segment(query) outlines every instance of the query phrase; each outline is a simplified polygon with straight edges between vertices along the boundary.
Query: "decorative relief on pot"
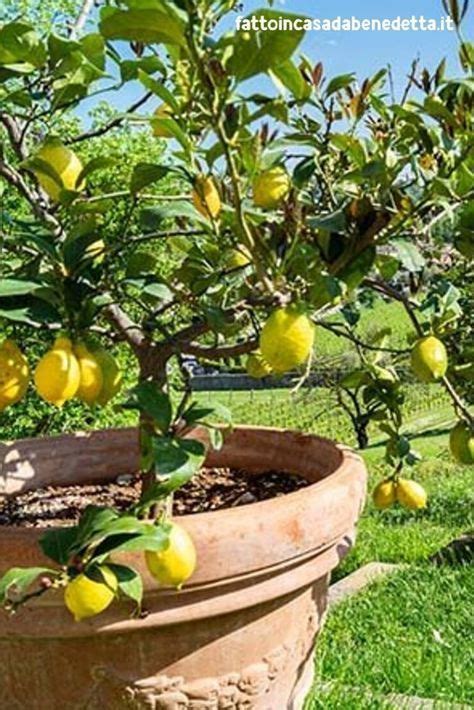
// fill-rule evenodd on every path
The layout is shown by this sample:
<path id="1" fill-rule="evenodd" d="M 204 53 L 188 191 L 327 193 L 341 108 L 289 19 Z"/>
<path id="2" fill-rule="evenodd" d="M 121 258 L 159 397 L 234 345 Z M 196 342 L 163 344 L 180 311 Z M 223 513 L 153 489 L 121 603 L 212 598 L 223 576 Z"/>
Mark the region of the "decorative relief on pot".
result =
<path id="1" fill-rule="evenodd" d="M 170 677 L 163 675 L 152 676 L 127 685 L 127 681 L 118 678 L 105 669 L 97 669 L 95 675 L 121 689 L 121 694 L 125 707 L 135 710 L 250 710 L 261 707 L 261 701 L 269 692 L 278 676 L 284 672 L 289 653 L 288 647 L 281 646 L 271 652 L 260 662 L 248 666 L 241 671 L 217 677 L 210 677 L 188 682 L 182 677 Z"/>

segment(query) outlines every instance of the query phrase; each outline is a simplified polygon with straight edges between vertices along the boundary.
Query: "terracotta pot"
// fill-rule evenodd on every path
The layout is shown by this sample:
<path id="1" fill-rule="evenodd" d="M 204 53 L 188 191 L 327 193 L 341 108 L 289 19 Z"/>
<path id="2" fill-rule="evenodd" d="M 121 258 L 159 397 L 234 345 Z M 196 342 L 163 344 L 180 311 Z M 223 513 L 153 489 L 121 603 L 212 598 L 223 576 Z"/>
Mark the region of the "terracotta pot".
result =
<path id="1" fill-rule="evenodd" d="M 191 582 L 180 592 L 158 589 L 146 571 L 141 555 L 131 554 L 124 558 L 144 574 L 146 618 L 130 620 L 126 602 L 113 604 L 105 613 L 87 622 L 73 623 L 58 593 L 48 594 L 21 609 L 13 618 L 0 613 L 0 707 L 10 710 L 48 710 L 146 708 L 150 710 L 279 710 L 300 708 L 312 682 L 314 642 L 325 613 L 330 572 L 348 552 L 354 541 L 354 528 L 365 497 L 366 473 L 362 460 L 350 450 L 319 437 L 281 430 L 245 427 L 237 428 L 227 439 L 223 450 L 208 455 L 209 466 L 228 466 L 254 473 L 273 470 L 303 474 L 313 485 L 280 498 L 223 511 L 185 516 L 180 520 L 195 539 L 200 564 Z M 138 450 L 136 431 L 127 429 L 21 442 L 2 448 L 0 459 L 5 461 L 0 474 L 0 494 L 12 494 L 47 485 L 104 481 L 137 470 Z M 12 566 L 44 565 L 37 543 L 40 529 L 0 528 L 0 572 Z"/>

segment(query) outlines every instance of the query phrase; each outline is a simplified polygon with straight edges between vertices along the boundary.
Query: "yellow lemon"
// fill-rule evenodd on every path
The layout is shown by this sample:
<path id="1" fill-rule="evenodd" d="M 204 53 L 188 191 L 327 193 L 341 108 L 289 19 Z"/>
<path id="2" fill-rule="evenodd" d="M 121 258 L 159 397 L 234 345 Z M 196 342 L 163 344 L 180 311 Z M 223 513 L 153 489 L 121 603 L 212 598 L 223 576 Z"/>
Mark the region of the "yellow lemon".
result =
<path id="1" fill-rule="evenodd" d="M 290 177 L 282 167 L 276 167 L 260 173 L 254 180 L 253 185 L 253 199 L 255 205 L 264 209 L 274 209 L 280 205 L 288 195 L 290 190 L 291 184 Z"/>
<path id="2" fill-rule="evenodd" d="M 152 575 L 160 584 L 180 588 L 191 576 L 195 570 L 197 560 L 195 547 L 192 539 L 185 529 L 176 524 L 173 524 L 169 536 L 169 544 L 167 548 L 161 552 L 147 551 L 145 554 L 146 563 L 149 570 Z"/>
<path id="3" fill-rule="evenodd" d="M 94 404 L 99 396 L 103 386 L 103 376 L 101 368 L 94 354 L 90 352 L 84 344 L 77 344 L 73 350 L 79 364 L 80 372 L 80 382 L 77 394 L 80 400 L 89 405 Z"/>
<path id="4" fill-rule="evenodd" d="M 270 366 L 265 362 L 260 352 L 256 352 L 249 355 L 247 359 L 246 366 L 246 370 L 248 375 L 256 379 L 260 379 L 270 375 L 272 371 Z"/>
<path id="5" fill-rule="evenodd" d="M 169 119 L 172 118 L 172 108 L 163 102 L 154 112 L 154 117 L 151 121 L 152 130 L 155 137 L 168 139 L 173 137 L 173 133 L 169 129 L 164 126 L 159 121 L 153 119 Z"/>
<path id="6" fill-rule="evenodd" d="M 430 335 L 420 339 L 415 344 L 411 353 L 411 362 L 412 368 L 419 380 L 426 383 L 433 382 L 442 378 L 446 373 L 448 365 L 447 351 L 443 343 L 435 337 Z"/>
<path id="7" fill-rule="evenodd" d="M 65 337 L 59 337 L 51 350 L 47 352 L 39 362 L 35 371 L 34 378 L 38 394 L 48 402 L 59 407 L 75 396 L 79 388 L 81 380 L 81 373 L 79 364 L 73 351 L 71 341 Z"/>
<path id="8" fill-rule="evenodd" d="M 16 344 L 11 340 L 5 340 L 0 346 L 0 412 L 4 410 L 7 406 L 12 405 L 20 401 L 25 394 L 29 383 L 29 369 L 27 361 L 25 357 Z"/>
<path id="9" fill-rule="evenodd" d="M 306 362 L 312 351 L 314 340 L 314 326 L 310 319 L 296 307 L 290 306 L 273 311 L 265 324 L 260 335 L 260 349 L 262 357 L 275 373 L 280 374 L 290 371 Z"/>
<path id="10" fill-rule="evenodd" d="M 411 510 L 426 508 L 427 496 L 425 489 L 417 482 L 412 480 L 399 478 L 396 487 L 396 494 L 398 502 L 403 506 Z"/>
<path id="11" fill-rule="evenodd" d="M 54 201 L 58 201 L 61 189 L 74 190 L 82 190 L 85 186 L 84 182 L 77 187 L 76 183 L 83 168 L 82 163 L 76 154 L 58 141 L 48 141 L 41 147 L 36 156 L 53 168 L 61 181 L 61 186 L 56 183 L 53 178 L 39 170 L 35 171 L 37 177 L 40 184 L 47 193 Z"/>
<path id="12" fill-rule="evenodd" d="M 101 566 L 100 571 L 104 580 L 103 582 L 92 579 L 84 573 L 80 574 L 67 584 L 64 595 L 65 605 L 72 614 L 77 622 L 96 615 L 102 612 L 111 604 L 115 597 L 118 587 L 117 579 L 113 572 L 106 566 Z"/>
<path id="13" fill-rule="evenodd" d="M 449 441 L 451 453 L 458 462 L 464 464 L 474 464 L 474 432 L 470 427 L 468 423 L 460 420 L 451 431 Z"/>
<path id="14" fill-rule="evenodd" d="M 216 219 L 219 215 L 221 211 L 221 202 L 219 193 L 212 177 L 201 175 L 196 179 L 192 195 L 193 203 L 195 207 L 204 217 Z"/>
<path id="15" fill-rule="evenodd" d="M 228 256 L 226 265 L 228 269 L 233 269 L 242 268 L 248 265 L 252 262 L 252 257 L 249 251 L 245 246 L 242 245 L 237 248 L 231 250 Z"/>
<path id="16" fill-rule="evenodd" d="M 375 506 L 379 509 L 386 509 L 393 505 L 396 501 L 396 485 L 392 479 L 385 479 L 379 483 L 375 488 L 372 495 Z"/>
<path id="17" fill-rule="evenodd" d="M 123 375 L 117 362 L 113 355 L 103 348 L 99 347 L 93 349 L 94 356 L 101 370 L 103 383 L 102 387 L 96 399 L 96 403 L 104 407 L 119 391 L 122 385 Z"/>

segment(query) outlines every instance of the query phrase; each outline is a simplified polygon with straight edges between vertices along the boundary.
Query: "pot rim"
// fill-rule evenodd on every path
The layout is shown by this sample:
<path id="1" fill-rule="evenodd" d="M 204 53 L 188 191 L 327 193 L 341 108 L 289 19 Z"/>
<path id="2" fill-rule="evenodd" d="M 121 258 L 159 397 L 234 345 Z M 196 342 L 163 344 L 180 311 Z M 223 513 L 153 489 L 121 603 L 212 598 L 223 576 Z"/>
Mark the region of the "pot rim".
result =
<path id="1" fill-rule="evenodd" d="M 256 432 L 286 434 L 316 441 L 330 446 L 340 454 L 339 465 L 333 470 L 327 473 L 315 482 L 308 482 L 307 486 L 292 492 L 247 504 L 239 506 L 182 515 L 172 516 L 174 520 L 188 522 L 192 521 L 201 522 L 204 518 L 208 520 L 219 521 L 230 515 L 236 516 L 241 515 L 242 508 L 246 511 L 250 509 L 263 514 L 279 502 L 287 502 L 305 498 L 309 490 L 314 491 L 322 488 L 337 477 L 344 477 L 347 473 L 347 468 L 357 462 L 364 466 L 362 458 L 351 447 L 313 433 L 306 433 L 296 430 L 277 427 L 250 425 L 237 425 L 232 428 L 232 432 L 239 431 L 252 431 Z M 74 438 L 81 438 L 91 434 L 113 434 L 124 432 L 139 431 L 134 427 L 125 427 L 75 432 L 71 434 L 56 435 L 49 437 L 27 438 L 5 443 L 6 448 L 20 444 L 52 440 L 62 440 L 69 437 Z M 28 527 L 24 526 L 7 525 L 0 526 L 1 530 L 43 535 L 46 531 L 61 529 L 68 526 L 54 526 L 41 528 L 34 526 Z M 49 485 L 56 487 L 76 486 L 88 485 L 87 481 L 80 483 L 70 481 L 63 484 L 44 484 L 40 486 L 28 489 L 25 493 L 47 487 Z M 0 500 L 13 498 L 23 494 L 22 490 L 12 494 L 5 494 L 0 491 Z M 296 465 L 294 471 L 284 470 L 280 472 L 307 478 Z M 208 457 L 213 454 L 218 458 L 219 451 L 213 452 L 209 451 L 204 463 L 205 467 L 220 467 L 217 465 L 207 464 Z M 114 482 L 112 478 L 103 480 L 103 484 Z"/>
<path id="2" fill-rule="evenodd" d="M 125 603 L 115 604 L 104 613 L 79 625 L 71 624 L 59 591 L 35 600 L 12 620 L 0 618 L 0 637 L 18 637 L 85 636 L 97 633 L 116 633 L 195 620 L 232 612 L 255 604 L 255 600 L 266 601 L 291 593 L 327 575 L 347 553 L 352 544 L 355 526 L 365 498 L 367 473 L 362 459 L 348 447 L 315 435 L 267 427 L 236 427 L 221 451 L 209 453 L 209 466 L 220 459 L 237 457 L 240 468 L 249 470 L 245 458 L 254 462 L 254 472 L 273 469 L 266 464 L 273 459 L 286 463 L 278 469 L 320 479 L 304 488 L 282 496 L 229 509 L 178 516 L 178 520 L 193 537 L 198 552 L 198 566 L 190 582 L 179 592 L 158 587 L 148 571 L 141 553 L 121 553 L 118 562 L 132 566 L 142 574 L 148 617 L 134 622 L 124 618 Z M 0 561 L 3 569 L 15 566 L 34 566 L 51 565 L 51 561 L 43 556 L 37 542 L 46 529 L 6 526 L 0 532 Z M 135 431 L 108 430 L 99 434 L 100 441 L 93 443 L 96 463 L 99 449 L 104 451 L 104 435 L 121 444 L 125 456 Z M 68 439 L 62 436 L 63 451 Z"/>

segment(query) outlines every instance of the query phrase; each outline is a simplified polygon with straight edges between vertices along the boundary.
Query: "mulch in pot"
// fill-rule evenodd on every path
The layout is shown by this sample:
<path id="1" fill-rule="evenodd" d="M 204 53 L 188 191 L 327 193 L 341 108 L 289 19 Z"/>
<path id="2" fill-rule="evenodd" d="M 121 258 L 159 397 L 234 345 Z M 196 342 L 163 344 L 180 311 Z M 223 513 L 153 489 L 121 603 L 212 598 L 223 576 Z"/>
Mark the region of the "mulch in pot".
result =
<path id="1" fill-rule="evenodd" d="M 53 486 L 29 492 L 0 502 L 0 526 L 13 526 L 42 528 L 72 524 L 77 522 L 81 514 L 88 505 L 109 506 L 122 511 L 137 501 L 140 493 L 140 482 L 137 476 L 125 476 L 107 484 L 58 487 Z M 244 471 L 225 468 L 205 468 L 181 489 L 175 493 L 173 511 L 175 516 L 213 511 L 241 506 L 285 495 L 307 486 L 308 482 L 300 476 L 276 472 L 270 472 L 250 476 Z"/>

